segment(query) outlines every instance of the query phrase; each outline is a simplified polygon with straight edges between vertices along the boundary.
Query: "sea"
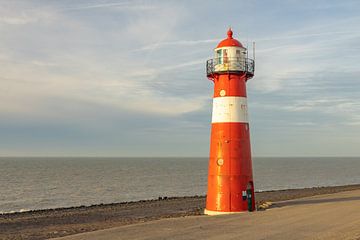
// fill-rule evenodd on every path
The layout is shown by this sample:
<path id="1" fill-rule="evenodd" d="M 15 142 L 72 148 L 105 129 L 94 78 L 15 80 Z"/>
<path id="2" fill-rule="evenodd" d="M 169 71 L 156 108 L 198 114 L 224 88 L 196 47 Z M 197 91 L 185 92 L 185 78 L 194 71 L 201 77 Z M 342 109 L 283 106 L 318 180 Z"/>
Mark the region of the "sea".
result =
<path id="1" fill-rule="evenodd" d="M 11 158 L 1 157 L 0 162 L 0 213 L 19 212 L 33 210 L 101 204 L 152 199 L 163 197 L 205 195 L 207 186 L 207 176 L 208 158 L 202 158 L 67 158 L 56 158 L 52 157 L 44 158 Z M 293 158 L 253 158 L 253 167 L 256 192 L 260 191 L 354 184 L 360 184 L 360 158 L 335 157 L 331 158 Z"/>

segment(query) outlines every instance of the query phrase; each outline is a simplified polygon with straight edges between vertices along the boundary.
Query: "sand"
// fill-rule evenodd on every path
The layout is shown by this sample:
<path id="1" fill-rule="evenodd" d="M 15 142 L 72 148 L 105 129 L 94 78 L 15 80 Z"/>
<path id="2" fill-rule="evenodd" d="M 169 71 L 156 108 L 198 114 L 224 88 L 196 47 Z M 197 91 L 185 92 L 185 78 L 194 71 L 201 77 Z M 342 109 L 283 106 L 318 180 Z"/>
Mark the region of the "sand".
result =
<path id="1" fill-rule="evenodd" d="M 173 218 L 184 219 L 178 217 L 202 215 L 205 204 L 205 196 L 196 196 L 194 197 L 179 197 L 153 200 L 111 204 L 58 209 L 53 209 L 0 215 L 0 239 L 45 239 L 110 228 L 146 222 L 151 222 L 155 220 L 167 218 Z M 344 191 L 359 190 L 360 185 L 345 186 L 314 188 L 276 191 L 272 191 L 256 193 L 257 205 L 267 201 L 276 202 L 292 199 L 296 199 L 323 194 L 335 193 Z M 257 212 L 256 214 L 262 214 L 271 210 Z"/>

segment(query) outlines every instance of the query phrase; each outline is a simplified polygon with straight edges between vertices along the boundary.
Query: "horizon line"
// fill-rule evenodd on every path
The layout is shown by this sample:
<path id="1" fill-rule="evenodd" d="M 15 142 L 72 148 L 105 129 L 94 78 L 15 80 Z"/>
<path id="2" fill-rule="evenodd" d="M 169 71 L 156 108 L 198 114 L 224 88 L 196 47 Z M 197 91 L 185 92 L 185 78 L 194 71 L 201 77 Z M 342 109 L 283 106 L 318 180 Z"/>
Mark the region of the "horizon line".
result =
<path id="1" fill-rule="evenodd" d="M 35 156 L 37 155 L 29 156 L 19 156 L 12 155 L 8 156 L 0 156 L 0 158 L 209 158 L 209 156 L 88 156 L 84 155 L 68 156 L 61 155 L 57 156 L 52 155 L 46 156 Z M 342 158 L 340 157 L 347 158 L 360 158 L 360 156 L 252 156 L 252 158 Z"/>

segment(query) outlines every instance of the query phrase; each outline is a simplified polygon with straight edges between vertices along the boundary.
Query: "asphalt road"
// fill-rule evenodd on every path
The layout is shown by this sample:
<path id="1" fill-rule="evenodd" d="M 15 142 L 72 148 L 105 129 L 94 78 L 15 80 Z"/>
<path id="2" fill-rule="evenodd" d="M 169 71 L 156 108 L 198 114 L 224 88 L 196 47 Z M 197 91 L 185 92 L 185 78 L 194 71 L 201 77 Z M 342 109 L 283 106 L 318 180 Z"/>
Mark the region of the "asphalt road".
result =
<path id="1" fill-rule="evenodd" d="M 61 240 L 117 240 L 124 239 L 128 240 L 133 239 L 139 240 L 148 239 L 170 239 L 175 240 L 184 239 L 188 240 L 193 239 L 213 239 L 280 240 L 304 239 L 349 240 L 360 240 L 360 190 L 357 190 L 293 200 L 275 203 L 272 208 L 265 211 L 217 216 L 192 216 L 188 217 L 164 219 L 143 223 L 119 227 L 74 235 L 56 239 Z"/>

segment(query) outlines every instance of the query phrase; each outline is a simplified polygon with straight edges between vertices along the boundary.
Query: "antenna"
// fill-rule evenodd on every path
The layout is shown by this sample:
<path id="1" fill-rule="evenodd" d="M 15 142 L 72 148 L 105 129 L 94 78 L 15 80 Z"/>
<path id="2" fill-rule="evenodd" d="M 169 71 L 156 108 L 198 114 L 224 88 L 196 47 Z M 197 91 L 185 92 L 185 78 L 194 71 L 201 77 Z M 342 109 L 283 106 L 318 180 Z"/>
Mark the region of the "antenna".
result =
<path id="1" fill-rule="evenodd" d="M 253 42 L 253 59 L 255 62 L 255 42 Z"/>
<path id="2" fill-rule="evenodd" d="M 246 40 L 246 58 L 248 58 L 249 44 L 249 39 L 247 35 Z"/>
<path id="3" fill-rule="evenodd" d="M 248 60 L 248 51 L 249 53 L 248 48 L 248 42 L 247 40 L 246 47 L 246 57 Z"/>

